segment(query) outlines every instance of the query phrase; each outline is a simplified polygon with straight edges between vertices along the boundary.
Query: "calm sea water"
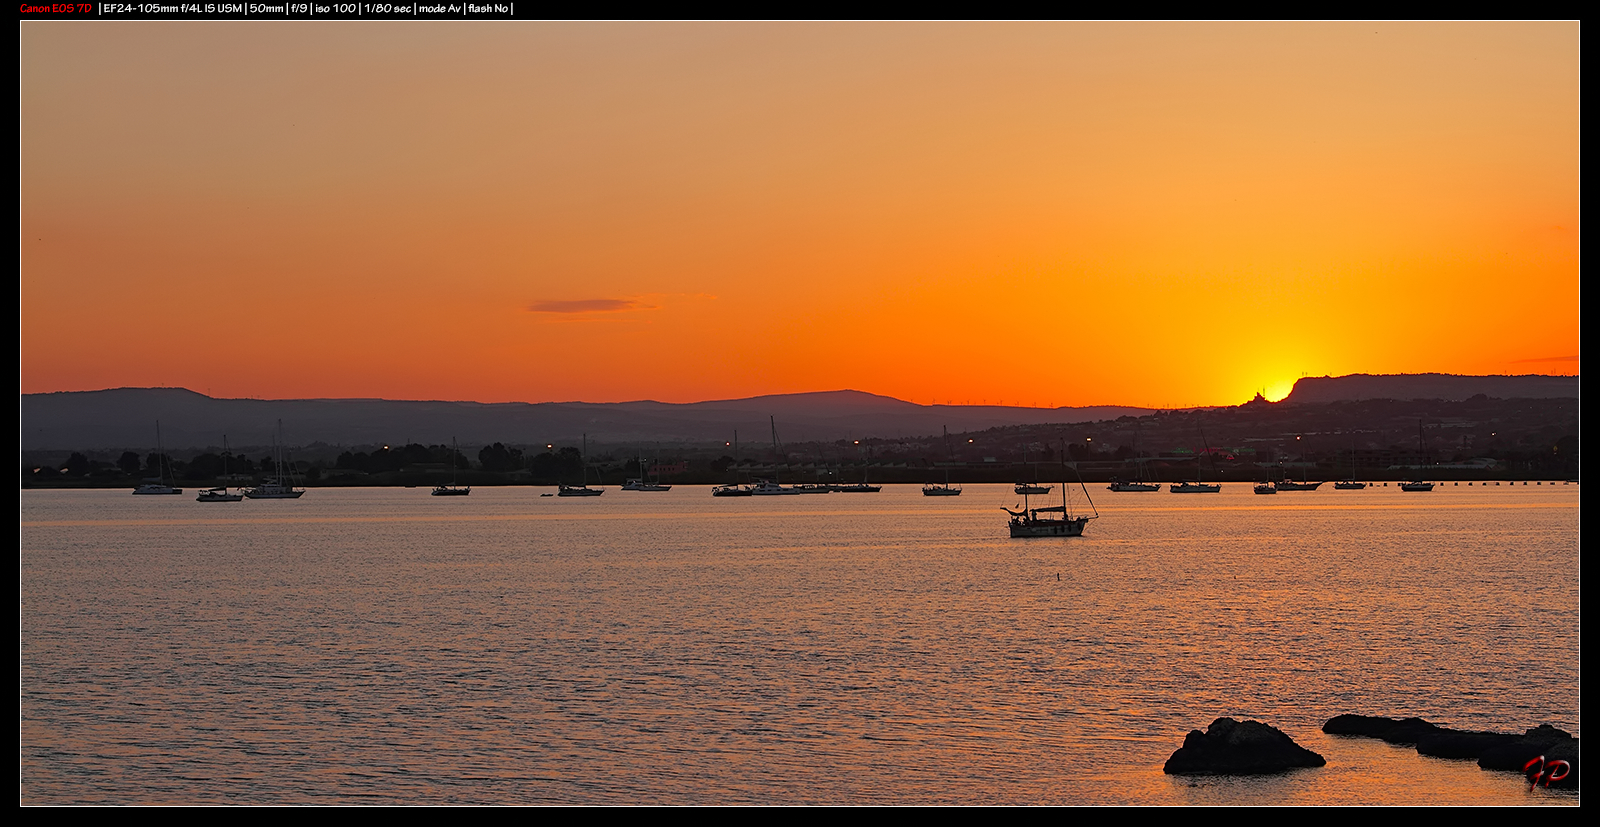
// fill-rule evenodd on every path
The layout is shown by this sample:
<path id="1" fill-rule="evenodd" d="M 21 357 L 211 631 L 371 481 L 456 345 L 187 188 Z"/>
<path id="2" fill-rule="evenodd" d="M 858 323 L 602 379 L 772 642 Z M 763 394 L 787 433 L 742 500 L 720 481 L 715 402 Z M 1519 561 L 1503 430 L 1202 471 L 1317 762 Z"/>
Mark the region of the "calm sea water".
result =
<path id="1" fill-rule="evenodd" d="M 1082 538 L 1009 540 L 1001 507 L 1018 501 L 1008 487 L 969 485 L 961 498 L 925 498 L 911 485 L 872 493 L 713 500 L 705 487 L 584 499 L 539 498 L 539 488 L 477 488 L 469 498 L 430 498 L 426 489 L 314 489 L 300 500 L 202 504 L 185 497 L 134 497 L 123 491 L 20 491 L 19 618 L 19 802 L 26 804 L 292 803 L 297 804 L 1577 804 L 1575 795 L 1529 790 L 1523 779 L 1369 740 L 1323 736 L 1319 726 L 1336 713 L 1419 715 L 1448 726 L 1512 731 L 1547 722 L 1579 734 L 1579 499 L 1577 486 L 1447 487 L 1421 495 L 1386 488 L 1254 496 L 1244 484 L 1215 495 L 1091 492 L 1101 515 Z M 1328 767 L 1255 779 L 1173 778 L 1160 768 L 1188 731 L 1223 715 L 1267 721 L 1327 758 Z"/>

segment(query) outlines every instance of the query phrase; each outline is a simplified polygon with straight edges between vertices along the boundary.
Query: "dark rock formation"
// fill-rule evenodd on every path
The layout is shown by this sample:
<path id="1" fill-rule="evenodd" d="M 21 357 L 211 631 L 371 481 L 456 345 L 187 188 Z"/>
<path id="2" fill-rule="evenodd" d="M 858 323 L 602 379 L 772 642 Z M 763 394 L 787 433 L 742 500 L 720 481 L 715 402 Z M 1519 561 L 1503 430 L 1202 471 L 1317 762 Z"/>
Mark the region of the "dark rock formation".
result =
<path id="1" fill-rule="evenodd" d="M 1324 724 L 1323 731 L 1328 734 L 1376 738 L 1392 744 L 1415 744 L 1419 754 L 1443 758 L 1476 760 L 1481 768 L 1526 773 L 1534 784 L 1555 788 L 1578 788 L 1579 739 L 1548 724 L 1533 728 L 1520 735 L 1512 734 L 1453 730 L 1438 726 L 1419 718 L 1400 719 L 1348 714 L 1334 717 Z"/>
<path id="2" fill-rule="evenodd" d="M 1415 742 L 1418 754 L 1434 757 L 1454 759 L 1477 759 L 1491 749 L 1516 741 L 1520 735 L 1486 732 L 1458 731 L 1441 728 L 1435 733 L 1422 736 Z"/>
<path id="3" fill-rule="evenodd" d="M 1522 736 L 1513 736 L 1510 741 L 1484 751 L 1477 759 L 1482 769 L 1526 772 L 1532 776 L 1537 768 L 1529 768 L 1528 763 L 1542 757 L 1546 763 L 1566 761 L 1568 770 L 1563 777 L 1552 780 L 1548 786 L 1555 788 L 1576 788 L 1578 783 L 1579 739 L 1564 731 L 1549 725 L 1541 725 L 1526 731 Z M 1561 771 L 1553 771 L 1557 775 L 1561 775 Z"/>
<path id="4" fill-rule="evenodd" d="M 1212 722 L 1207 731 L 1193 730 L 1186 737 L 1183 745 L 1165 763 L 1164 772 L 1168 774 L 1214 774 L 1243 775 L 1276 773 L 1295 768 L 1325 766 L 1324 757 L 1300 746 L 1278 729 L 1256 721 L 1240 722 L 1224 716 Z"/>
<path id="5" fill-rule="evenodd" d="M 1383 717 L 1345 714 L 1337 716 L 1325 723 L 1323 730 L 1326 734 L 1372 737 L 1394 744 L 1416 744 L 1419 739 L 1446 731 L 1423 719 L 1415 717 L 1400 719 Z"/>

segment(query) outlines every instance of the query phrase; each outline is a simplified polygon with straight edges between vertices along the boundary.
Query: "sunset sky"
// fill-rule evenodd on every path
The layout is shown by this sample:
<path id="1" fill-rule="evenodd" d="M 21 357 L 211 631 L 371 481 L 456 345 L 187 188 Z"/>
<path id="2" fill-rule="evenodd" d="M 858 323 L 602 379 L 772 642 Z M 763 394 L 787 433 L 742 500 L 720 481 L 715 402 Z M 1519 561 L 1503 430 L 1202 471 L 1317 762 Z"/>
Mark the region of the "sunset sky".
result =
<path id="1" fill-rule="evenodd" d="M 20 392 L 177 385 L 216 396 L 560 401 L 699 400 L 850 387 L 923 403 L 1173 406 L 1239 404 L 1259 390 L 1280 398 L 1298 376 L 1415 372 L 1576 374 L 1579 369 L 1579 23 L 86 23 L 20 24 Z"/>

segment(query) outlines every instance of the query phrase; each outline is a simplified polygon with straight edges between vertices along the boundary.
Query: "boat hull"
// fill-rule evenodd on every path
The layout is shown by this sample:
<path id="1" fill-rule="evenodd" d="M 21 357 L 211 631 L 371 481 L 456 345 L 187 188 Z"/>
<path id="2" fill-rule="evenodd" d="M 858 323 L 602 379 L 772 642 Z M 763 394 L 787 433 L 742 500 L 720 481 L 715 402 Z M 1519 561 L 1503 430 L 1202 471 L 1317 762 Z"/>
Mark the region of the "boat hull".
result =
<path id="1" fill-rule="evenodd" d="M 1400 484 L 1399 488 L 1403 491 L 1419 491 L 1421 492 L 1432 491 L 1434 487 L 1434 483 L 1430 482 L 1407 482 Z"/>
<path id="2" fill-rule="evenodd" d="M 1160 485 L 1153 483 L 1121 482 L 1114 482 L 1107 486 L 1108 490 L 1115 492 L 1150 492 L 1159 491 Z"/>
<path id="3" fill-rule="evenodd" d="M 1171 485 L 1169 489 L 1171 493 L 1216 493 L 1220 492 L 1221 484 L 1186 483 Z"/>
<path id="4" fill-rule="evenodd" d="M 1014 518 L 1009 522 L 1010 538 L 1057 537 L 1077 537 L 1083 534 L 1089 518 L 1084 516 L 1070 519 L 1059 520 L 1028 518 Z"/>
<path id="5" fill-rule="evenodd" d="M 563 486 L 558 491 L 557 496 L 562 497 L 596 497 L 603 495 L 603 489 L 590 489 L 586 487 L 569 487 Z"/>
<path id="6" fill-rule="evenodd" d="M 1360 482 L 1335 482 L 1334 487 L 1337 490 L 1364 490 L 1366 487 L 1366 483 Z"/>
<path id="7" fill-rule="evenodd" d="M 439 486 L 431 491 L 431 496 L 466 496 L 470 495 L 470 488 L 460 488 L 444 486 Z"/>
<path id="8" fill-rule="evenodd" d="M 1313 491 L 1318 489 L 1322 483 L 1298 483 L 1290 481 L 1280 481 L 1275 484 L 1276 491 Z"/>
<path id="9" fill-rule="evenodd" d="M 962 490 L 958 488 L 938 487 L 924 487 L 922 491 L 924 496 L 959 496 Z"/>

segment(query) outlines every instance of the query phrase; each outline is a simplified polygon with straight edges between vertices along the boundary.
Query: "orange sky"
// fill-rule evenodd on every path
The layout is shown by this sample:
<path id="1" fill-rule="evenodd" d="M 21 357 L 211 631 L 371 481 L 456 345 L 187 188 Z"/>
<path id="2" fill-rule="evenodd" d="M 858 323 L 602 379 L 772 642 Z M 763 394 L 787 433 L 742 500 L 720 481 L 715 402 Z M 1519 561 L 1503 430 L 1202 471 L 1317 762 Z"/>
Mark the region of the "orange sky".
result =
<path id="1" fill-rule="evenodd" d="M 20 391 L 178 385 L 219 396 L 683 401 L 850 387 L 920 402 L 1158 406 L 1240 403 L 1259 389 L 1280 397 L 1297 377 L 1367 372 L 1578 373 L 1579 23 L 1439 24 L 22 23 L 20 27 Z"/>

